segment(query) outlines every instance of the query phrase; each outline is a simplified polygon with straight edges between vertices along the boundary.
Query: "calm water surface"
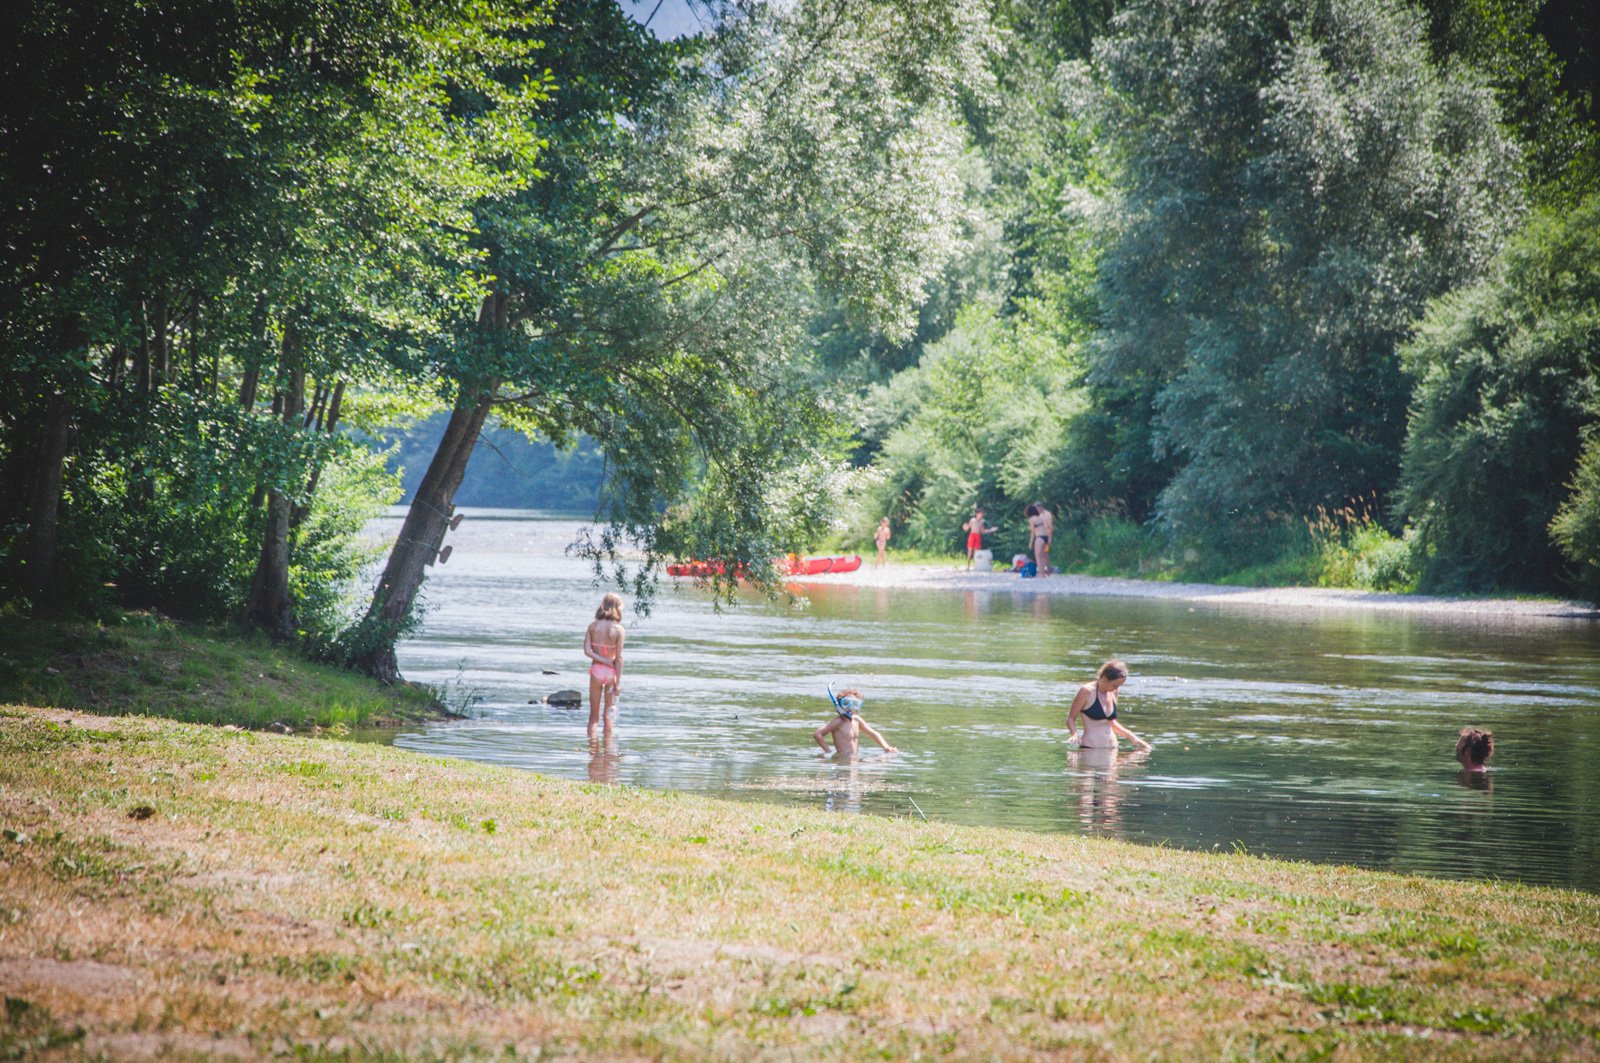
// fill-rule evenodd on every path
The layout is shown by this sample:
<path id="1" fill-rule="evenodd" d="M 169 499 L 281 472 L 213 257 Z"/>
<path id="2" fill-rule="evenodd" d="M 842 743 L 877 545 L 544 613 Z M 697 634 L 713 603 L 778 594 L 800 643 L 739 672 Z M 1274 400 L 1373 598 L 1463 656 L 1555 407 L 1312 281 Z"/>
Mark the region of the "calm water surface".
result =
<path id="1" fill-rule="evenodd" d="M 923 811 L 930 819 L 1115 837 L 1199 849 L 1245 847 L 1251 852 L 1453 877 L 1489 877 L 1600 890 L 1600 629 L 1585 621 L 1469 625 L 1341 610 L 1227 608 L 1176 602 L 1032 596 L 1013 577 L 996 575 L 992 594 L 811 586 L 803 609 L 753 598 L 720 613 L 695 591 L 666 589 L 649 618 L 631 616 L 616 747 L 592 753 L 584 734 L 587 714 L 527 702 L 561 688 L 587 689 L 581 635 L 600 597 L 586 564 L 563 555 L 579 524 L 470 511 L 447 565 L 435 567 L 425 588 L 428 610 L 418 636 L 402 644 L 399 659 L 408 678 L 480 691 L 475 720 L 397 735 L 398 747 L 509 765 L 553 775 L 898 816 Z M 1072 750 L 1063 741 L 1066 710 L 1077 687 L 1108 656 L 1121 656 L 1134 672 L 1121 699 L 1120 719 L 1156 745 L 1153 753 L 1110 756 Z M 861 686 L 868 717 L 902 753 L 888 757 L 871 744 L 856 765 L 823 759 L 809 734 L 830 716 L 825 683 Z M 1497 747 L 1487 779 L 1470 786 L 1453 759 L 1454 736 L 1468 723 L 1495 731 Z"/>

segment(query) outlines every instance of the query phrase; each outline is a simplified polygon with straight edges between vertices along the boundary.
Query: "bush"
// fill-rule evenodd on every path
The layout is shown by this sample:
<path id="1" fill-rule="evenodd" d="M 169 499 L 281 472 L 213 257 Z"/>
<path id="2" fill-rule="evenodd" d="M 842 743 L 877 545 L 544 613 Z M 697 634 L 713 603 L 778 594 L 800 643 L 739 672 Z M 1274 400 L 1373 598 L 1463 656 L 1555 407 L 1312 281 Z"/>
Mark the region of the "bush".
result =
<path id="1" fill-rule="evenodd" d="M 1596 420 L 1596 365 L 1600 363 L 1600 195 L 1592 196 L 1568 216 L 1540 215 L 1509 247 L 1494 278 L 1436 302 L 1403 355 L 1416 382 L 1401 482 L 1401 507 L 1417 528 L 1422 587 L 1441 590 L 1556 589 L 1568 573 L 1558 543 L 1568 548 L 1568 559 L 1587 566 L 1585 502 L 1570 501 L 1567 517 L 1553 524 L 1571 483 L 1580 495 L 1589 481 L 1577 473 L 1584 432 Z"/>

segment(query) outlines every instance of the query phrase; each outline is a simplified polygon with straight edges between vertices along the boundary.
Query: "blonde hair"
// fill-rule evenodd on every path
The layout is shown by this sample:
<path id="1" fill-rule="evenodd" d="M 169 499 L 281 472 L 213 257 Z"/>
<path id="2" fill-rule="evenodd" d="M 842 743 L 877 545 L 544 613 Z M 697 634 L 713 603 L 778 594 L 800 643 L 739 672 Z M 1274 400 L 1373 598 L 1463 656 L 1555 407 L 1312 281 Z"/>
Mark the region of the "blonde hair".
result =
<path id="1" fill-rule="evenodd" d="M 607 620 L 620 622 L 622 613 L 623 601 L 620 595 L 613 592 L 605 594 L 595 614 L 595 620 Z"/>

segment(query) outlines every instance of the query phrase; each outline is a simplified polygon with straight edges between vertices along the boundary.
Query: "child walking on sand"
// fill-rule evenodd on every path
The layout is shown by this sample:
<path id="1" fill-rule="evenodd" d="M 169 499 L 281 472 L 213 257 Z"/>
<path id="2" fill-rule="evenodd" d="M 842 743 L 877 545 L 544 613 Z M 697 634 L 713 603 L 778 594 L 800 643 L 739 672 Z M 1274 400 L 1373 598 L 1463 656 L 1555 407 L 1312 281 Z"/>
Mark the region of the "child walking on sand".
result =
<path id="1" fill-rule="evenodd" d="M 864 720 L 860 714 L 863 704 L 860 692 L 853 688 L 847 688 L 835 696 L 830 688 L 829 695 L 833 702 L 836 714 L 833 719 L 815 731 L 813 737 L 825 754 L 835 752 L 847 756 L 855 756 L 859 750 L 859 734 L 864 731 L 886 751 L 892 753 L 898 752 L 897 748 L 888 744 L 880 733 Z M 836 750 L 830 750 L 826 740 L 829 735 L 833 736 Z"/>
<path id="2" fill-rule="evenodd" d="M 595 739 L 597 726 L 601 719 L 603 698 L 604 733 L 608 738 L 612 733 L 615 714 L 615 705 L 623 669 L 622 654 L 626 628 L 620 622 L 623 602 L 619 594 L 607 592 L 595 614 L 595 619 L 587 628 L 584 643 L 584 653 L 592 662 L 589 670 L 590 680 L 588 738 Z"/>

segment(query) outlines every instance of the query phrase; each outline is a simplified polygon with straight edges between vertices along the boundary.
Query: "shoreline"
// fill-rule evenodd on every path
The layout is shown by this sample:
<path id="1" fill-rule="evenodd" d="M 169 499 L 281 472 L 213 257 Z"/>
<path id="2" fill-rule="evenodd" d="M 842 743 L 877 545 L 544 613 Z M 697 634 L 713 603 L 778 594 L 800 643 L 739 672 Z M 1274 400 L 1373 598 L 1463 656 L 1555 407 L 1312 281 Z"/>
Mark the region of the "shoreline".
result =
<path id="1" fill-rule="evenodd" d="M 454 1059 L 830 1060 L 1231 1058 L 1241 1043 L 1270 1058 L 1599 1060 L 1600 1003 L 1594 999 L 1600 895 L 1487 880 L 1458 881 L 1077 836 L 865 816 L 582 782 L 377 746 L 210 728 L 161 720 L 6 706 L 0 740 L 5 838 L 0 841 L 0 985 L 8 999 L 5 1033 L 59 1060 L 178 1058 L 433 1058 L 448 1044 Z"/>
<path id="2" fill-rule="evenodd" d="M 1466 621 L 1531 622 L 1590 622 L 1600 619 L 1600 611 L 1584 602 L 1546 599 L 1465 598 L 1312 587 L 1245 587 L 1069 574 L 1023 579 L 1011 572 L 986 573 L 934 564 L 889 563 L 878 569 L 864 556 L 862 567 L 851 573 L 808 576 L 785 581 L 786 587 L 849 586 L 903 590 L 975 591 L 1059 597 L 1129 598 L 1206 604 L 1226 607 L 1383 612 Z"/>

